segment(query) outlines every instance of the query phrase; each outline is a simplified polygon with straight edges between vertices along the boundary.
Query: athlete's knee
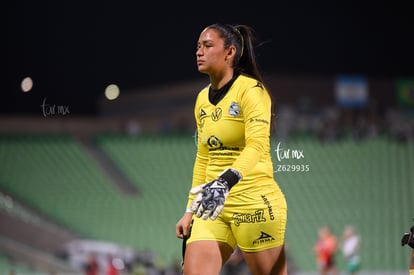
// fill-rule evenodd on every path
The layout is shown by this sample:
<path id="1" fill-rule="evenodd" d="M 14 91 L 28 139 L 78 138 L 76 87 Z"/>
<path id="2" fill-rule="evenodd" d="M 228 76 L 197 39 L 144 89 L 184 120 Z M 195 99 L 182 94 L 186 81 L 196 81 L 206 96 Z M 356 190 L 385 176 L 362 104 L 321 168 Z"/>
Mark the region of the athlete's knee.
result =
<path id="1" fill-rule="evenodd" d="M 253 275 L 282 275 L 287 274 L 287 267 L 286 256 L 283 245 L 282 246 L 268 249 L 263 251 L 255 252 L 246 252 L 244 253 L 246 261 Z"/>
<path id="2" fill-rule="evenodd" d="M 281 275 L 286 275 L 287 273 L 287 262 L 286 253 L 284 245 L 281 248 L 279 255 L 275 264 L 272 270 L 272 273 L 270 274 Z"/>
<path id="3" fill-rule="evenodd" d="M 232 253 L 232 248 L 228 244 L 220 242 L 214 241 L 195 241 L 188 244 L 186 250 L 184 260 L 184 265 L 183 267 L 185 275 L 206 275 L 219 274 L 222 267 Z"/>

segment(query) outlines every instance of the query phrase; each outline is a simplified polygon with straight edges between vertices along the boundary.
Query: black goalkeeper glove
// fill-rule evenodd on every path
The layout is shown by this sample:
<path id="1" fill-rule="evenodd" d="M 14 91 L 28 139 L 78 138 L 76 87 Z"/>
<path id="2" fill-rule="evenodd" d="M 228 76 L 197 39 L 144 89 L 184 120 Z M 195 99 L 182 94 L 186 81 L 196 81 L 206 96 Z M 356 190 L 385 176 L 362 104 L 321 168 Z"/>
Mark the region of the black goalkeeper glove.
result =
<path id="1" fill-rule="evenodd" d="M 197 186 L 191 189 L 190 192 L 192 195 L 196 195 L 192 203 L 190 208 L 192 212 L 196 214 L 197 217 L 200 217 L 206 221 L 209 217 L 211 220 L 215 220 L 221 212 L 223 210 L 225 201 L 232 186 L 233 186 L 241 180 L 241 174 L 236 170 L 231 168 L 227 169 L 220 174 L 218 178 L 208 183 Z"/>

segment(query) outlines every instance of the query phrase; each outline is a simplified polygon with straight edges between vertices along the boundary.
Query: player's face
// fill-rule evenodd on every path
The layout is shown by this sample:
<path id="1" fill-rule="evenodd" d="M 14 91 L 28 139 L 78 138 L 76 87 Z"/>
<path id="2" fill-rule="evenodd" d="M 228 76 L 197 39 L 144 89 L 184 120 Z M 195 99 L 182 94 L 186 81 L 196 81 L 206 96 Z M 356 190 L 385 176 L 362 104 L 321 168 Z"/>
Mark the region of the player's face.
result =
<path id="1" fill-rule="evenodd" d="M 209 74 L 209 75 L 217 73 L 221 71 L 228 66 L 229 62 L 228 61 L 227 51 L 224 47 L 224 42 L 215 29 L 205 29 L 200 35 L 197 46 L 196 57 L 197 55 L 197 62 L 198 70 L 203 73 Z"/>

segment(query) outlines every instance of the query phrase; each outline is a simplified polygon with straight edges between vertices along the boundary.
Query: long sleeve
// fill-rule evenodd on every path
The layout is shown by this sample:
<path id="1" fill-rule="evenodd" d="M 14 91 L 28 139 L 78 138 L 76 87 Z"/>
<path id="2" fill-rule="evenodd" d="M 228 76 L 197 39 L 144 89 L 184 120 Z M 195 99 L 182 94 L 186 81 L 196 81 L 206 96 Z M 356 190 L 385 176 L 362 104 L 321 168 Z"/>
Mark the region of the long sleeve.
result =
<path id="1" fill-rule="evenodd" d="M 265 89 L 260 86 L 256 86 L 248 90 L 243 96 L 241 100 L 241 107 L 244 113 L 245 133 L 245 148 L 240 154 L 234 162 L 232 167 L 239 171 L 242 176 L 247 175 L 252 168 L 256 166 L 262 156 L 269 153 L 269 140 L 271 112 L 271 101 L 269 96 Z"/>
<path id="2" fill-rule="evenodd" d="M 200 135 L 198 134 L 200 130 L 200 117 L 198 111 L 199 107 L 198 106 L 198 101 L 196 101 L 194 111 L 195 119 L 197 127 L 197 149 L 196 156 L 193 168 L 192 184 L 191 187 L 194 187 L 205 183 L 206 177 L 206 170 L 208 162 L 208 149 L 204 146 L 202 146 L 200 139 Z M 194 195 L 189 194 L 187 205 L 188 209 L 194 197 Z"/>

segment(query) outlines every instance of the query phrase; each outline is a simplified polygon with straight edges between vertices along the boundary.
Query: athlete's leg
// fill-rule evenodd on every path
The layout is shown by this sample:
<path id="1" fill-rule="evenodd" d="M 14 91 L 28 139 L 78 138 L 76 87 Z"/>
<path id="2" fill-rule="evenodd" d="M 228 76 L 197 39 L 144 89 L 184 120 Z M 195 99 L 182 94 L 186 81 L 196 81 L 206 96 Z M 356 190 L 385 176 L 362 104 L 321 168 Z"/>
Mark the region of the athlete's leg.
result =
<path id="1" fill-rule="evenodd" d="M 248 264 L 249 268 L 253 275 L 287 275 L 287 268 L 286 255 L 285 250 L 283 245 L 278 247 L 272 248 L 257 252 L 243 252 L 244 257 L 247 264 Z"/>
<path id="2" fill-rule="evenodd" d="M 223 265 L 229 258 L 233 251 L 233 249 L 227 244 L 222 242 L 206 240 L 196 241 L 187 244 L 184 261 L 184 275 L 212 275 L 219 274 Z"/>

